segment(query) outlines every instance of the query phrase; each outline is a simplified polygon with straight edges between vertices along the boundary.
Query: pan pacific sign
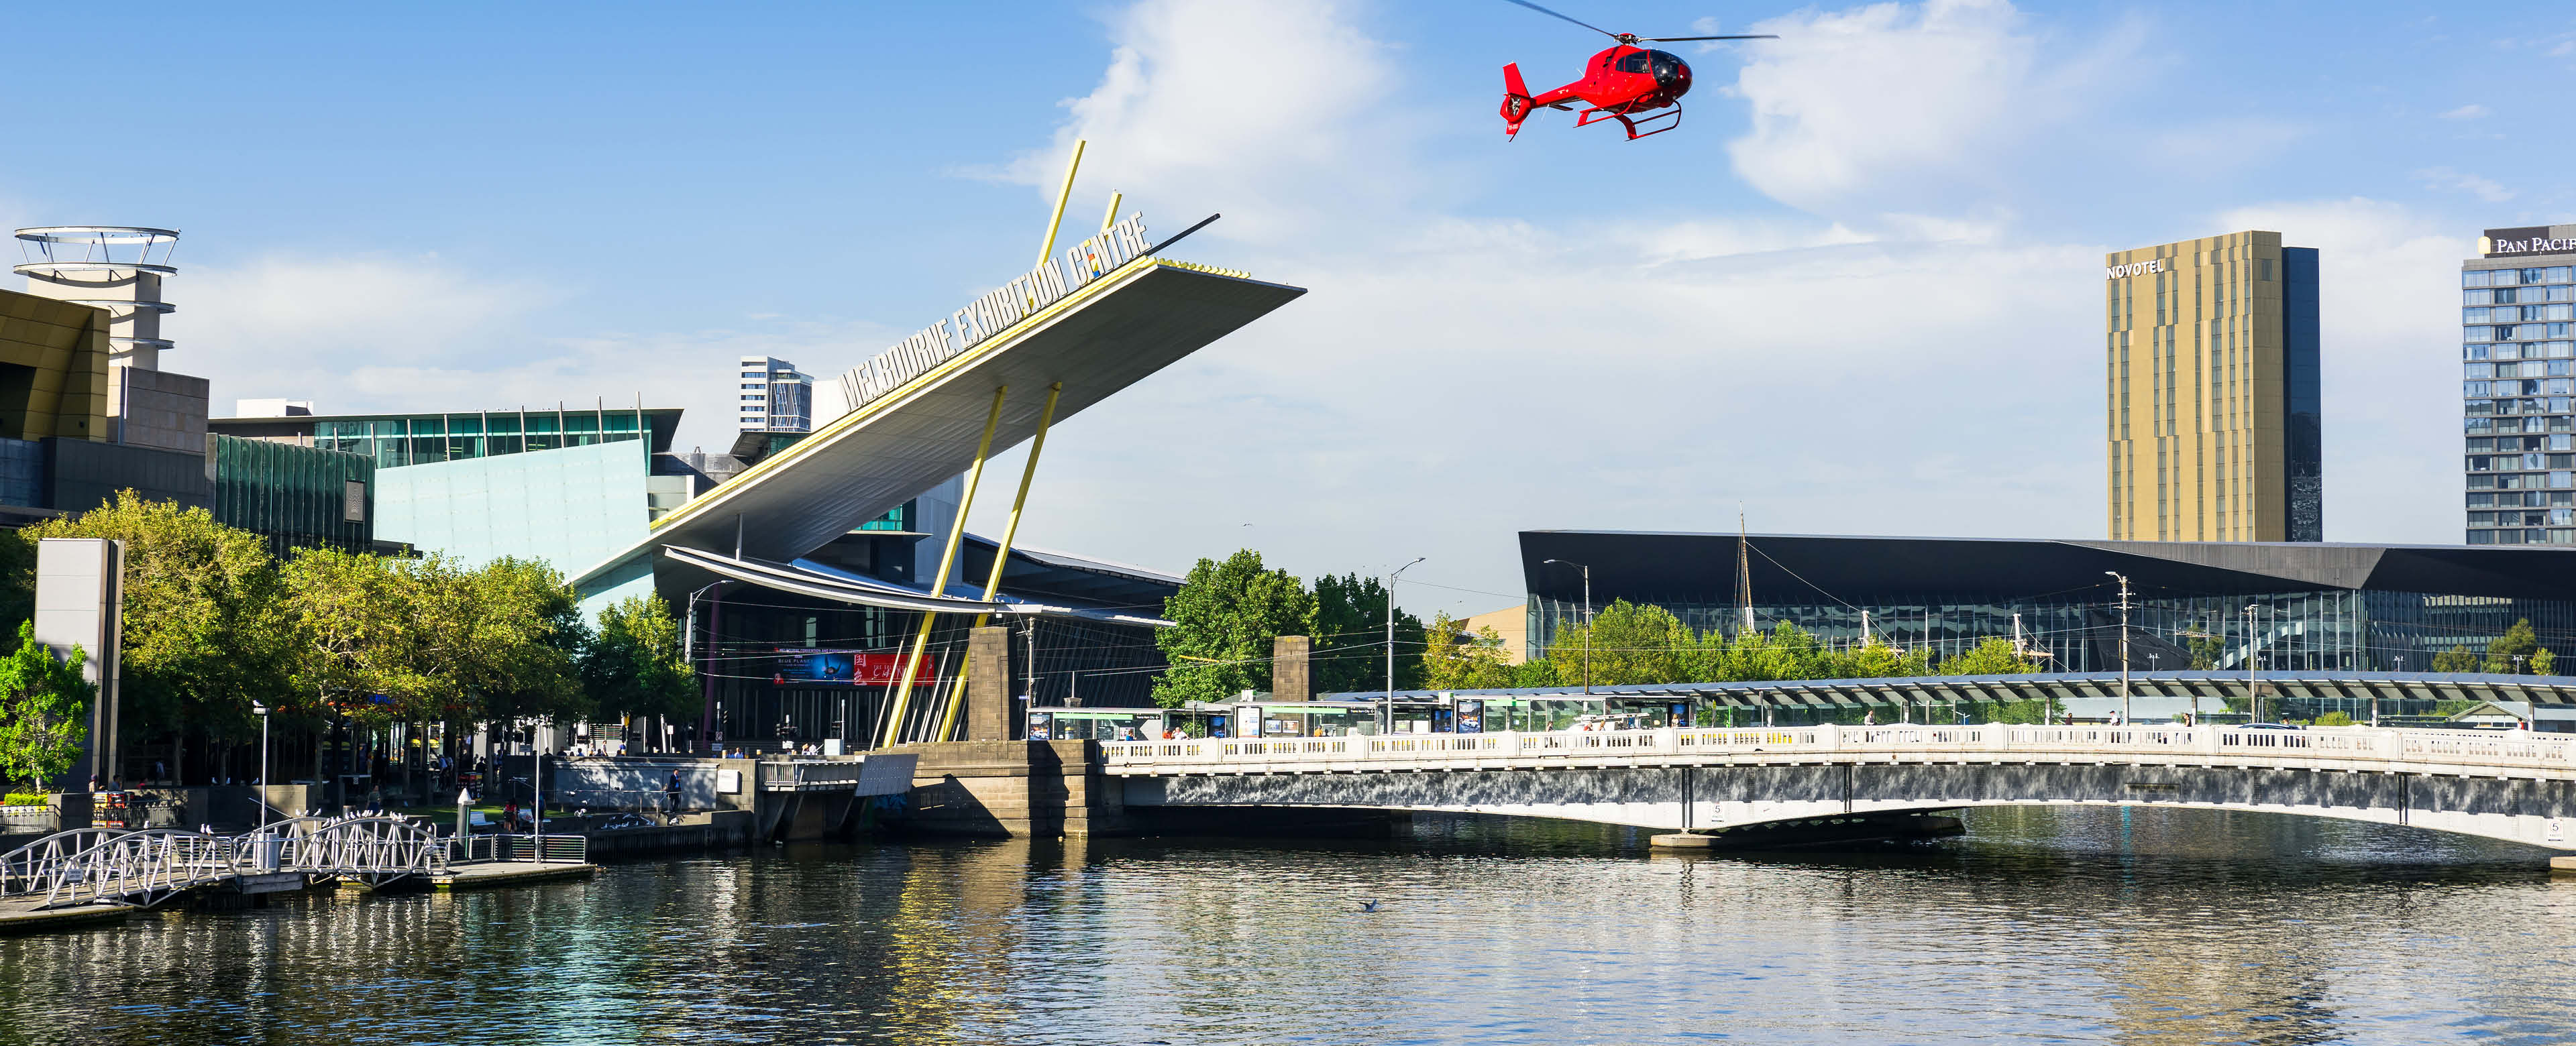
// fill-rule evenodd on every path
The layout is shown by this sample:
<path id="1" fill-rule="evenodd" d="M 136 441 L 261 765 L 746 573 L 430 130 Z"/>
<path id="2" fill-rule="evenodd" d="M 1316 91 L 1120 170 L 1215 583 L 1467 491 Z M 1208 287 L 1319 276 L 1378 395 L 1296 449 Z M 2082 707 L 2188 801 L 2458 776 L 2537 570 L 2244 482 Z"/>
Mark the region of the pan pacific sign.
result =
<path id="1" fill-rule="evenodd" d="M 966 351 L 1147 252 L 1146 227 L 1141 211 L 1035 267 L 884 351 L 839 378 L 847 410 L 854 410 Z"/>
<path id="2" fill-rule="evenodd" d="M 2523 227 L 2486 230 L 2478 244 L 2481 255 L 2488 258 L 2533 254 L 2576 252 L 2576 237 L 2552 235 L 2558 231 L 2576 227 L 2565 226 Z"/>

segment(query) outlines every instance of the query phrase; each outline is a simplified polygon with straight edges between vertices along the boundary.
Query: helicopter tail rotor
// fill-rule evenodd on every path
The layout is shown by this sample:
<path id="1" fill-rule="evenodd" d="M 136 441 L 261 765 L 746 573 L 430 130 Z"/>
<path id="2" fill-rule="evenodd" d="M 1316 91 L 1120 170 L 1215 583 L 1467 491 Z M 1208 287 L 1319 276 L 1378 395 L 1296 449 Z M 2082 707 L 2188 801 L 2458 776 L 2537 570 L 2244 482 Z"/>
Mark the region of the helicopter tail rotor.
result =
<path id="1" fill-rule="evenodd" d="M 1515 139 L 1521 125 L 1533 107 L 1533 102 L 1516 62 L 1506 65 L 1503 70 L 1506 93 L 1500 109 L 1500 114 L 1506 122 L 1507 140 Z"/>

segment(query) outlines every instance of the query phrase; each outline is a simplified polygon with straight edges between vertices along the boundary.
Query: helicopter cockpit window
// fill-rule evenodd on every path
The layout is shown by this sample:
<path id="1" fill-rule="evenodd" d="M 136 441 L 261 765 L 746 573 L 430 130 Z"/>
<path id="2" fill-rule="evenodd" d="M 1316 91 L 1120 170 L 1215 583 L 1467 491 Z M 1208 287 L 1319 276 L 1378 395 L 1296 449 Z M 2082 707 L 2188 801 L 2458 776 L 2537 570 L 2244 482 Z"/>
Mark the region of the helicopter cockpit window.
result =
<path id="1" fill-rule="evenodd" d="M 1685 75 L 1686 66 L 1679 57 L 1670 53 L 1657 50 L 1633 57 L 1644 57 L 1651 56 L 1651 71 L 1659 84 L 1671 84 L 1679 77 Z"/>
<path id="2" fill-rule="evenodd" d="M 1649 53 L 1640 51 L 1628 54 L 1618 59 L 1616 67 L 1619 71 L 1633 73 L 1643 73 L 1649 71 Z"/>

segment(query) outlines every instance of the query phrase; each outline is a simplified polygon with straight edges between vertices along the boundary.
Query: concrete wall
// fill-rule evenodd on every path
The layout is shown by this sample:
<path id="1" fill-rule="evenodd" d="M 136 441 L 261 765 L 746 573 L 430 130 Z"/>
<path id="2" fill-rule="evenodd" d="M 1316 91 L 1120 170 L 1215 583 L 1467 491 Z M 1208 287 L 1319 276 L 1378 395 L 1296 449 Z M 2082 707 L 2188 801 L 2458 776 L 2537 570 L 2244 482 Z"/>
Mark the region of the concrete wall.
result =
<path id="1" fill-rule="evenodd" d="M 113 540 L 48 538 L 39 542 L 33 615 L 34 639 L 48 647 L 57 658 L 69 658 L 76 648 L 81 654 L 81 675 L 99 688 L 91 708 L 87 749 L 57 786 L 69 791 L 87 791 L 92 773 L 112 777 L 118 751 L 120 681 L 118 655 L 121 639 L 121 543 Z"/>
<path id="2" fill-rule="evenodd" d="M 209 379 L 139 367 L 119 366 L 111 368 L 108 406 L 114 443 L 202 454 L 206 447 L 209 389 Z"/>
<path id="3" fill-rule="evenodd" d="M 908 830 L 930 834 L 1041 838 L 1120 833 L 1126 829 L 1122 789 L 1099 773 L 1096 742 L 970 741 L 904 746 L 900 751 L 920 756 L 902 825 Z"/>
<path id="4" fill-rule="evenodd" d="M 568 796 L 580 793 L 601 805 L 610 805 L 610 793 L 640 791 L 662 794 L 674 770 L 681 774 L 683 809 L 698 811 L 752 811 L 757 797 L 756 761 L 745 759 L 574 759 L 549 757 L 549 796 Z M 735 789 L 728 793 L 719 787 L 727 770 L 734 774 Z M 511 758 L 517 776 L 525 776 L 526 755 Z"/>

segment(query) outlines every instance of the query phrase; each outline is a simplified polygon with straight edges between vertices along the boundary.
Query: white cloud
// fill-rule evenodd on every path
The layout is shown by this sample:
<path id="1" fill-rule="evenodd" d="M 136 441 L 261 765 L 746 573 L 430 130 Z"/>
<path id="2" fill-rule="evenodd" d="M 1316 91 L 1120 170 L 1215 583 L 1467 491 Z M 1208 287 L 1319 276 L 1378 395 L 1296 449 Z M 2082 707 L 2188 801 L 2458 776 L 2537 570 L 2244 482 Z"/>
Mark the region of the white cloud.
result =
<path id="1" fill-rule="evenodd" d="M 1110 20 L 1115 49 L 1104 75 L 1090 94 L 1064 102 L 1070 117 L 1048 148 L 1019 156 L 1003 176 L 1054 193 L 1074 139 L 1088 139 L 1082 184 L 1122 190 L 1132 199 L 1152 199 L 1169 214 L 1199 214 L 1223 208 L 1228 217 L 1216 234 L 1247 239 L 1280 239 L 1318 220 L 1363 226 L 1369 215 L 1415 192 L 1432 165 L 1387 163 L 1412 136 L 1402 108 L 1385 102 L 1402 94 L 1389 47 L 1351 24 L 1344 5 L 1329 2 L 1229 3 L 1204 0 L 1144 0 Z M 1325 183 L 1344 190 L 1336 195 L 1316 192 Z"/>
<path id="2" fill-rule="evenodd" d="M 1839 11 L 1807 11 L 1762 22 L 1752 28 L 1785 37 L 1746 45 L 1751 57 L 1728 93 L 1751 104 L 1752 129 L 1729 147 L 1738 174 L 1770 196 L 1818 213 L 1840 214 L 1856 201 L 1897 210 L 1947 210 L 1963 193 L 1982 200 L 2017 182 L 2015 156 L 2036 142 L 2063 149 L 2066 126 L 2099 98 L 2118 68 L 2137 68 L 2134 34 L 2123 30 L 2090 47 L 2073 47 L 2030 31 L 2023 16 L 2007 0 L 1930 0 L 1918 5 L 1882 3 Z"/>
<path id="3" fill-rule="evenodd" d="M 2512 199 L 2515 193 L 2493 180 L 2482 176 L 2460 172 L 2448 167 L 2437 167 L 2414 171 L 2411 176 L 2420 180 L 2430 189 L 2468 193 L 2488 202 L 2502 202 Z"/>
<path id="4" fill-rule="evenodd" d="M 2447 120 L 2466 120 L 2482 118 L 2490 114 L 2490 110 L 2482 104 L 2471 103 L 2439 114 L 2439 118 Z"/>
<path id="5" fill-rule="evenodd" d="M 2337 541 L 2456 542 L 2462 522 L 2459 491 L 2459 365 L 2456 273 L 2460 259 L 2473 255 L 2475 246 L 2450 225 L 2398 204 L 2361 198 L 2264 204 L 2231 210 L 2215 217 L 2212 228 L 2278 230 L 2288 245 L 2316 247 L 2319 251 L 2327 537 Z"/>

